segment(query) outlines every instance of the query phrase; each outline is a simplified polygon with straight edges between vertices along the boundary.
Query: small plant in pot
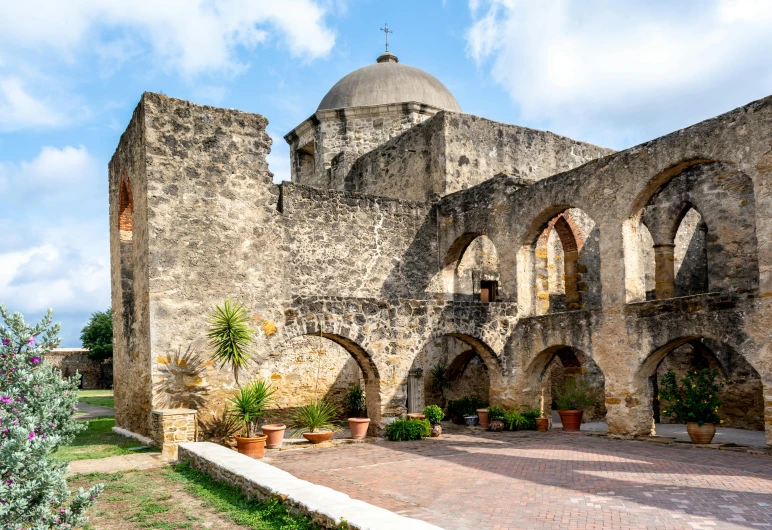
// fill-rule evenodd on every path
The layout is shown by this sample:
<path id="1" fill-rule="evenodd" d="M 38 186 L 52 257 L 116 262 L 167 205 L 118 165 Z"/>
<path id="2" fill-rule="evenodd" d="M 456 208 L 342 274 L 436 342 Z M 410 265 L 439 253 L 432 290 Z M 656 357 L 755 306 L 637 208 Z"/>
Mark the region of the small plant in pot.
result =
<path id="1" fill-rule="evenodd" d="M 440 393 L 441 397 L 440 407 L 445 409 L 446 403 L 445 391 L 451 387 L 451 382 L 448 378 L 447 369 L 447 365 L 442 362 L 438 362 L 428 370 L 432 377 L 432 381 L 431 385 L 433 390 Z"/>
<path id="2" fill-rule="evenodd" d="M 237 390 L 231 398 L 228 414 L 242 424 L 242 436 L 235 436 L 239 453 L 258 459 L 263 457 L 267 435 L 257 433 L 258 420 L 264 414 L 266 405 L 271 402 L 274 391 L 270 388 L 270 384 L 260 379 L 251 382 Z"/>
<path id="3" fill-rule="evenodd" d="M 294 414 L 292 423 L 293 431 L 293 435 L 302 434 L 307 440 L 313 444 L 321 443 L 330 439 L 338 428 L 333 422 L 338 413 L 338 411 L 335 405 L 325 400 L 318 400 L 299 408 Z"/>
<path id="4" fill-rule="evenodd" d="M 505 411 L 501 408 L 497 406 L 492 406 L 488 408 L 489 429 L 493 432 L 499 432 L 503 431 L 505 426 L 504 422 L 505 416 Z"/>
<path id="5" fill-rule="evenodd" d="M 580 430 L 583 413 L 585 409 L 594 406 L 596 399 L 592 390 L 586 381 L 580 378 L 577 379 L 567 378 L 562 387 L 555 386 L 553 390 L 555 394 L 555 403 L 560 416 L 564 431 L 571 432 L 576 432 Z"/>
<path id="6" fill-rule="evenodd" d="M 702 369 L 704 370 L 689 372 L 679 383 L 675 372 L 671 370 L 660 381 L 659 399 L 668 402 L 662 414 L 676 417 L 679 421 L 686 423 L 688 433 L 693 444 L 707 444 L 711 442 L 715 434 L 716 424 L 720 422 L 717 412 L 722 403 L 718 396 L 719 391 L 724 385 L 724 381 L 716 381 L 718 370 Z"/>
<path id="7" fill-rule="evenodd" d="M 427 438 L 431 435 L 431 424 L 426 420 L 404 418 L 400 418 L 386 426 L 386 436 L 391 441 L 409 441 Z"/>
<path id="8" fill-rule="evenodd" d="M 431 437 L 439 437 L 443 431 L 440 423 L 444 418 L 445 414 L 439 406 L 435 405 L 429 405 L 422 411 L 426 419 L 431 425 Z"/>
<path id="9" fill-rule="evenodd" d="M 545 432 L 549 430 L 549 418 L 547 417 L 545 412 L 542 412 L 539 417 L 535 418 L 536 428 L 537 432 Z"/>
<path id="10" fill-rule="evenodd" d="M 357 385 L 349 391 L 346 397 L 346 407 L 349 415 L 348 420 L 351 435 L 353 439 L 363 439 L 366 437 L 370 421 L 367 415 L 365 396 L 364 392 L 359 385 Z"/>

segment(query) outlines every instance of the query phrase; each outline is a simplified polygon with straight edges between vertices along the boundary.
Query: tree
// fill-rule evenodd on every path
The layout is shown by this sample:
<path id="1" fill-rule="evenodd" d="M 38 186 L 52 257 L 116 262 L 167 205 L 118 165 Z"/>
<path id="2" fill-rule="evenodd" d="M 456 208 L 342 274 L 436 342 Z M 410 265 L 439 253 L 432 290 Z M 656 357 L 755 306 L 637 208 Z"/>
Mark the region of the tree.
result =
<path id="1" fill-rule="evenodd" d="M 92 314 L 90 319 L 81 332 L 80 338 L 84 347 L 89 349 L 88 356 L 94 361 L 102 361 L 113 357 L 113 331 L 112 310 L 108 309 L 103 312 L 96 312 Z"/>
<path id="2" fill-rule="evenodd" d="M 85 424 L 76 422 L 73 417 L 78 399 L 77 386 L 79 375 L 65 379 L 57 368 L 43 362 L 46 354 L 59 343 L 59 324 L 53 325 L 51 309 L 39 324 L 32 326 L 26 324 L 20 313 L 11 314 L 0 304 L 0 434 L 0 528 L 12 530 L 29 529 L 54 529 L 69 530 L 85 523 L 84 511 L 95 502 L 102 489 L 100 484 L 85 492 L 81 487 L 74 495 L 68 490 L 65 477 L 68 465 L 49 457 L 57 448 L 70 442 L 79 431 L 85 429 Z"/>

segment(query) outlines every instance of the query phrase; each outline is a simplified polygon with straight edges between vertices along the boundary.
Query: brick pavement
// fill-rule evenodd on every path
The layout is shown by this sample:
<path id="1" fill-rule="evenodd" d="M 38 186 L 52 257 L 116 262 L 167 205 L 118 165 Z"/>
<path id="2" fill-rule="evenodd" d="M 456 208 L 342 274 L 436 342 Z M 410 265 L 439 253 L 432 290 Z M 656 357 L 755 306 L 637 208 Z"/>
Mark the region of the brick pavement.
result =
<path id="1" fill-rule="evenodd" d="M 299 477 L 344 492 L 353 497 L 451 530 L 470 529 L 563 529 L 576 528 L 671 529 L 772 528 L 772 457 L 705 449 L 672 446 L 564 434 L 559 432 L 471 433 L 460 428 L 438 439 L 397 443 L 382 441 L 376 443 L 271 453 L 265 460 Z"/>

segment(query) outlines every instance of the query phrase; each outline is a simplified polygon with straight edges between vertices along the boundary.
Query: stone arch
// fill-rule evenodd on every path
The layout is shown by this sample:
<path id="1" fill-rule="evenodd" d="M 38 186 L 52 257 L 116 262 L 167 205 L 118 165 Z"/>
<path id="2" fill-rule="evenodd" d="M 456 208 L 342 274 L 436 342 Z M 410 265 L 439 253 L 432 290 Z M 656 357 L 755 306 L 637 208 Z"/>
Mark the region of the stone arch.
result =
<path id="1" fill-rule="evenodd" d="M 563 344 L 557 344 L 544 349 L 533 358 L 525 371 L 524 388 L 540 389 L 538 408 L 550 418 L 552 412 L 554 397 L 553 386 L 560 386 L 567 378 L 584 378 L 597 394 L 596 406 L 591 410 L 585 411 L 585 421 L 599 420 L 605 417 L 606 412 L 604 396 L 605 390 L 605 376 L 596 362 L 583 350 Z"/>
<path id="2" fill-rule="evenodd" d="M 727 427 L 755 430 L 764 430 L 764 388 L 763 381 L 759 373 L 740 351 L 731 345 L 707 334 L 694 334 L 673 339 L 652 351 L 641 364 L 636 374 L 636 386 L 648 392 L 647 402 L 650 412 L 651 422 L 653 426 L 657 417 L 659 403 L 656 395 L 659 380 L 670 368 L 675 371 L 679 379 L 689 371 L 705 368 L 718 370 L 721 378 L 727 381 L 721 396 L 724 404 L 718 411 L 719 416 Z M 662 416 L 662 423 L 675 423 Z"/>
<path id="3" fill-rule="evenodd" d="M 755 226 L 755 199 L 752 179 L 731 164 L 707 159 L 694 159 L 674 166 L 660 173 L 651 180 L 634 202 L 636 208 L 624 225 L 625 270 L 626 296 L 628 303 L 647 299 L 644 274 L 652 255 L 655 263 L 654 267 L 656 299 L 712 291 L 748 292 L 758 289 L 759 275 Z M 690 222 L 690 234 L 679 242 L 695 243 L 693 248 L 679 249 L 689 251 L 696 259 L 686 259 L 687 267 L 693 265 L 690 285 L 683 284 L 676 290 L 676 239 L 685 219 Z M 647 228 L 653 243 L 652 250 L 648 249 L 642 238 L 642 225 Z M 696 267 L 704 252 L 705 265 Z M 700 282 L 699 273 L 705 274 L 705 280 Z"/>
<path id="4" fill-rule="evenodd" d="M 599 229 L 596 223 L 581 209 L 568 206 L 554 206 L 545 210 L 529 228 L 518 254 L 518 299 L 523 314 L 543 314 L 583 309 L 600 306 L 601 301 Z"/>
<path id="5" fill-rule="evenodd" d="M 444 259 L 442 276 L 443 280 L 443 289 L 449 299 L 460 301 L 495 301 L 498 295 L 499 269 L 498 252 L 493 242 L 484 233 L 465 233 L 457 238 L 449 248 Z"/>

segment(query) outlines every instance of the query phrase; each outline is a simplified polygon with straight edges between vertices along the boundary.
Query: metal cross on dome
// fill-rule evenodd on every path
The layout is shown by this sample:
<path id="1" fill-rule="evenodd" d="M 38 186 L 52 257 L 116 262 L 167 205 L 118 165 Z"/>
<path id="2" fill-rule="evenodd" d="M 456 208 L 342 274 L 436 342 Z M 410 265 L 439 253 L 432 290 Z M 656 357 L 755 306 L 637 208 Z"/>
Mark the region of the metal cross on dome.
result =
<path id="1" fill-rule="evenodd" d="M 386 41 L 385 51 L 387 52 L 389 51 L 388 44 L 388 37 L 389 33 L 393 33 L 393 31 L 388 29 L 388 24 L 385 24 L 385 27 L 379 29 L 385 33 Z"/>

